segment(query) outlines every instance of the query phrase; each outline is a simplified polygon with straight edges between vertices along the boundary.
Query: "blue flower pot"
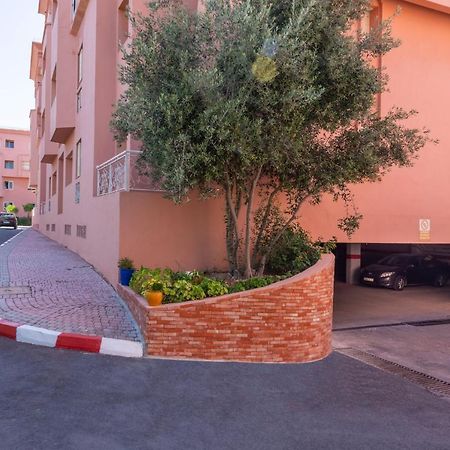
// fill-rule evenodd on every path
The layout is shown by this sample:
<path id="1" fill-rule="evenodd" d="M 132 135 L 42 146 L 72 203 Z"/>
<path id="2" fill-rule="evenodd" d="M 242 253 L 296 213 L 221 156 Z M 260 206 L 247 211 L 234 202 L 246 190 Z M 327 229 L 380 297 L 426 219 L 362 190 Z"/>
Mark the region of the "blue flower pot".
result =
<path id="1" fill-rule="evenodd" d="M 129 286 L 130 281 L 135 269 L 128 269 L 120 268 L 119 271 L 119 278 L 120 284 L 125 286 Z"/>

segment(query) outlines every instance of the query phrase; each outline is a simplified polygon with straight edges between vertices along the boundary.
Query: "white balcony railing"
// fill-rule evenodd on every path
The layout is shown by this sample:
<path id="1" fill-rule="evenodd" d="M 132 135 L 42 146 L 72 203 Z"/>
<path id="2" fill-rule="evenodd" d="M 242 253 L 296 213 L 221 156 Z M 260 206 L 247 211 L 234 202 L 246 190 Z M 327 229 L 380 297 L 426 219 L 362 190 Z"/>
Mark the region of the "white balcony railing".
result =
<path id="1" fill-rule="evenodd" d="M 140 173 L 136 164 L 141 152 L 132 150 L 126 150 L 98 166 L 97 167 L 97 195 L 100 196 L 106 195 L 121 191 L 135 191 L 162 192 L 161 188 L 150 178 L 146 175 Z"/>

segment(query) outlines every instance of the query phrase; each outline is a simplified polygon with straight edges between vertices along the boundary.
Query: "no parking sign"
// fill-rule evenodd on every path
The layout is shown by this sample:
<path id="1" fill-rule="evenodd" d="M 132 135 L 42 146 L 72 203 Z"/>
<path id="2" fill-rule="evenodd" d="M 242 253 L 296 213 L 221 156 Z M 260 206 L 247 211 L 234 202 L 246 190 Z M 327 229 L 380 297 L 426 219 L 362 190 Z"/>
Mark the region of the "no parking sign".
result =
<path id="1" fill-rule="evenodd" d="M 431 220 L 429 219 L 420 219 L 419 222 L 419 236 L 420 240 L 430 240 L 431 236 Z"/>

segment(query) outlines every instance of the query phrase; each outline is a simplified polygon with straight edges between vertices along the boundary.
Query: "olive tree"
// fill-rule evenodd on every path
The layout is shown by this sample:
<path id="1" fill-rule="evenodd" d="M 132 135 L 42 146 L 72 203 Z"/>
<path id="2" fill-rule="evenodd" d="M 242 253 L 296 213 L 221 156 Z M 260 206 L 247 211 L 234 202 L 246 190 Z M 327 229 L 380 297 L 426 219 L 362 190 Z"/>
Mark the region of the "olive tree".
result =
<path id="1" fill-rule="evenodd" d="M 147 16 L 132 16 L 135 36 L 129 48 L 124 49 L 120 80 L 127 87 L 118 104 L 111 124 L 119 141 L 131 135 L 142 143 L 141 169 L 160 182 L 168 197 L 177 202 L 186 201 L 195 189 L 204 197 L 221 196 L 224 201 L 227 252 L 231 271 L 242 270 L 246 277 L 263 272 L 268 258 L 285 231 L 296 221 L 302 206 L 307 202 L 319 202 L 325 192 L 351 202 L 350 184 L 377 181 L 393 166 L 408 166 L 428 140 L 427 131 L 408 127 L 408 119 L 414 112 L 395 108 L 382 116 L 375 109 L 375 97 L 386 89 L 387 77 L 373 61 L 399 44 L 391 35 L 390 21 L 383 22 L 367 34 L 356 31 L 355 24 L 369 12 L 370 0 L 208 0 L 204 11 L 197 14 L 190 13 L 177 1 L 151 2 Z M 359 217 L 356 213 L 342 219 L 340 226 L 350 233 L 358 226 Z M 275 211 L 282 204 L 280 214 Z"/>

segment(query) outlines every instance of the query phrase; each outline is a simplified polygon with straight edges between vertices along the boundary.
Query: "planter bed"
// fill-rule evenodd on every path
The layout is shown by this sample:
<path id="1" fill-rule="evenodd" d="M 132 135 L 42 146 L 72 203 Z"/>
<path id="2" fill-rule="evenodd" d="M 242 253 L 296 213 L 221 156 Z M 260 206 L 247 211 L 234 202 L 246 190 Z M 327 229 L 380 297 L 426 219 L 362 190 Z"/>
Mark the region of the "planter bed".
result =
<path id="1" fill-rule="evenodd" d="M 118 292 L 127 303 L 141 330 L 150 356 L 189 359 L 261 362 L 309 362 L 325 358 L 331 350 L 332 307 L 334 272 L 334 256 L 326 254 L 319 262 L 309 269 L 293 277 L 262 288 L 196 301 L 164 305 L 154 308 L 149 307 L 145 299 L 127 287 L 119 285 Z"/>

